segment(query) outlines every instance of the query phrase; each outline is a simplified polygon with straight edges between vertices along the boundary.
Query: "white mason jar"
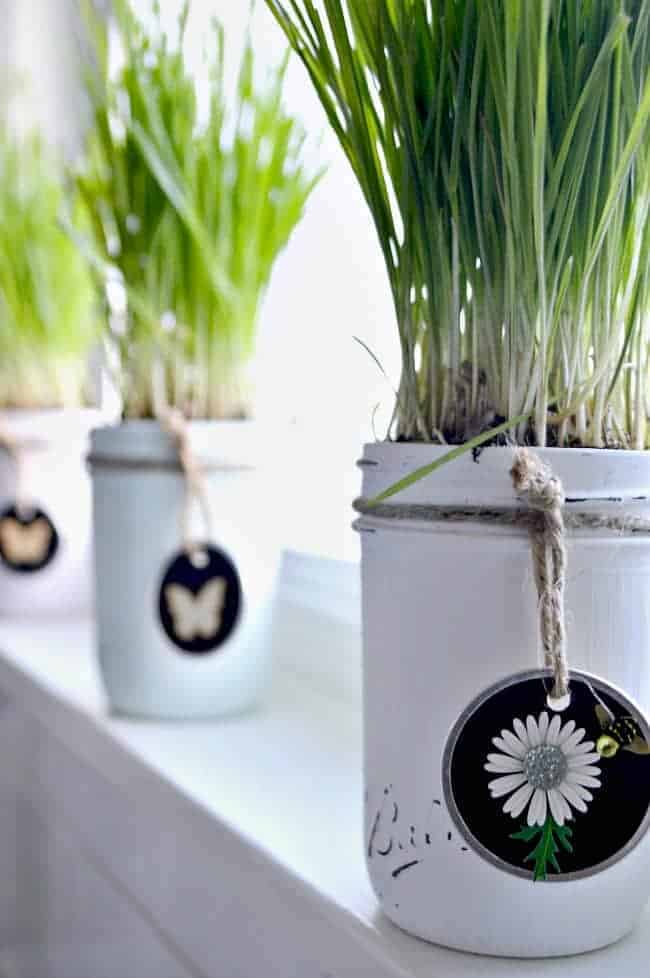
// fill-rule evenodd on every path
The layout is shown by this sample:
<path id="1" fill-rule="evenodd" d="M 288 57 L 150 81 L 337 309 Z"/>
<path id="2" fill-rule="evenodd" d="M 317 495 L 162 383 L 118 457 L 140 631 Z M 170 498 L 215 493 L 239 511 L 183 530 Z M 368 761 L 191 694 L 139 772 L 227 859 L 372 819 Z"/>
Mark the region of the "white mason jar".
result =
<path id="1" fill-rule="evenodd" d="M 0 412 L 0 514 L 15 505 L 18 493 L 27 507 L 40 510 L 47 515 L 58 536 L 58 547 L 50 562 L 38 570 L 23 574 L 0 562 L 0 614 L 6 616 L 63 616 L 89 611 L 92 603 L 92 575 L 90 553 L 91 531 L 91 490 L 85 463 L 89 431 L 97 425 L 101 416 L 98 411 L 90 409 L 53 409 L 49 410 L 11 410 Z M 3 443 L 3 438 L 10 439 L 20 458 L 20 488 L 15 458 Z"/>
<path id="2" fill-rule="evenodd" d="M 271 645 L 270 620 L 279 548 L 274 540 L 274 529 L 260 486 L 258 432 L 253 422 L 195 422 L 187 423 L 193 454 L 202 465 L 212 518 L 212 539 L 208 542 L 196 506 L 193 510 L 192 537 L 217 547 L 236 568 L 241 584 L 241 604 L 237 622 L 226 641 L 209 654 L 191 655 L 172 642 L 161 621 L 160 604 L 165 572 L 174 558 L 183 554 L 182 515 L 186 500 L 186 485 L 173 440 L 155 421 L 135 420 L 93 431 L 90 461 L 93 489 L 98 656 L 110 707 L 117 713 L 144 718 L 178 720 L 217 717 L 248 710 L 259 702 L 269 675 Z M 191 617 L 193 598 L 186 598 Z"/>
<path id="3" fill-rule="evenodd" d="M 460 833 L 445 800 L 443 756 L 453 727 L 475 698 L 507 677 L 538 666 L 538 615 L 529 539 L 523 527 L 470 523 L 441 523 L 363 515 L 356 524 L 361 532 L 364 655 L 366 830 L 367 863 L 373 887 L 387 916 L 405 930 L 435 943 L 482 954 L 527 957 L 565 955 L 591 950 L 617 941 L 635 926 L 650 892 L 650 835 L 646 832 L 630 852 L 591 876 L 539 884 L 503 870 L 479 854 Z M 566 607 L 569 663 L 620 688 L 648 715 L 650 711 L 650 536 L 580 528 L 569 533 Z M 568 510 L 650 518 L 650 452 L 550 449 L 538 452 L 564 484 Z M 517 505 L 511 482 L 512 449 L 488 447 L 475 460 L 470 452 L 451 462 L 393 498 L 390 503 L 459 507 L 511 508 Z M 367 444 L 362 462 L 364 498 L 369 498 L 448 450 L 426 445 Z M 495 804 L 486 793 L 485 805 Z"/>

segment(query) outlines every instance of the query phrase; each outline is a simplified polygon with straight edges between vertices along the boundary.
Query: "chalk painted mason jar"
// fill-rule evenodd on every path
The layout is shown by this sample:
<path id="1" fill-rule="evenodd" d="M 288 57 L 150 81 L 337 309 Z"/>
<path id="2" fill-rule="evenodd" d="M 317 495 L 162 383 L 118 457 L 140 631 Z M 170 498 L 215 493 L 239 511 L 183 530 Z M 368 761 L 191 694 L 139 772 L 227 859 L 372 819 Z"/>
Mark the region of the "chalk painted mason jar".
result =
<path id="1" fill-rule="evenodd" d="M 85 463 L 89 432 L 100 422 L 100 412 L 90 409 L 54 409 L 50 410 L 16 410 L 0 412 L 0 552 L 0 614 L 4 616 L 63 616 L 89 611 L 92 603 L 91 534 L 91 490 Z M 24 505 L 23 519 L 15 512 L 19 495 Z M 14 447 L 10 453 L 2 444 L 3 437 L 11 440 Z"/>
<path id="2" fill-rule="evenodd" d="M 259 486 L 257 430 L 251 422 L 193 422 L 187 425 L 193 454 L 203 468 L 212 522 L 211 540 L 206 540 L 199 512 L 193 512 L 192 537 L 205 544 L 210 563 L 194 566 L 185 553 L 181 525 L 187 498 L 186 485 L 173 439 L 155 421 L 135 420 L 93 431 L 90 459 L 93 489 L 98 656 L 105 688 L 113 711 L 143 718 L 176 720 L 218 717 L 250 709 L 260 701 L 269 674 L 271 645 L 271 608 L 278 552 Z"/>
<path id="3" fill-rule="evenodd" d="M 398 926 L 432 942 L 476 953 L 525 957 L 566 955 L 598 948 L 618 940 L 635 926 L 650 892 L 650 839 L 647 816 L 639 821 L 635 837 L 609 860 L 586 871 L 534 882 L 530 868 L 515 871 L 475 843 L 449 792 L 449 759 L 464 719 L 509 678 L 538 666 L 538 614 L 527 530 L 513 526 L 382 518 L 376 515 L 361 516 L 364 669 L 365 809 L 366 855 L 371 882 L 385 914 Z M 622 712 L 650 712 L 650 535 L 581 528 L 569 531 L 566 608 L 569 664 L 623 690 Z M 567 512 L 650 518 L 650 452 L 551 449 L 538 452 L 564 484 Z M 505 509 L 517 506 L 510 473 L 514 453 L 508 448 L 487 448 L 475 460 L 470 453 L 451 462 L 389 501 L 402 504 Z M 362 461 L 364 498 L 370 498 L 405 475 L 443 454 L 446 449 L 421 445 L 367 444 Z M 485 812 L 506 800 L 490 798 L 484 763 L 493 744 L 489 736 L 477 745 L 482 757 L 469 759 L 486 783 L 471 788 Z M 639 764 L 637 783 L 648 785 L 650 758 L 620 753 L 626 763 Z M 553 733 L 557 744 L 559 722 L 537 715 L 534 736 Z M 497 762 L 514 771 L 524 750 L 508 732 L 511 756 Z M 595 717 L 586 736 L 593 744 L 577 744 L 593 762 L 599 723 Z M 598 711 L 618 703 L 616 689 L 593 700 Z M 585 799 L 606 789 L 606 760 L 602 759 L 602 786 L 582 789 Z M 494 721 L 494 736 L 512 727 L 512 714 Z M 575 813 L 574 842 L 578 844 L 587 816 Z M 519 826 L 503 813 L 504 831 L 514 833 Z M 521 846 L 522 860 L 536 842 L 508 843 Z M 586 678 L 583 689 L 598 694 L 593 681 Z M 647 738 L 647 724 L 632 733 Z M 617 818 L 627 818 L 623 797 Z M 568 851 L 560 850 L 557 859 L 571 860 Z M 577 731 L 566 744 L 582 740 Z"/>

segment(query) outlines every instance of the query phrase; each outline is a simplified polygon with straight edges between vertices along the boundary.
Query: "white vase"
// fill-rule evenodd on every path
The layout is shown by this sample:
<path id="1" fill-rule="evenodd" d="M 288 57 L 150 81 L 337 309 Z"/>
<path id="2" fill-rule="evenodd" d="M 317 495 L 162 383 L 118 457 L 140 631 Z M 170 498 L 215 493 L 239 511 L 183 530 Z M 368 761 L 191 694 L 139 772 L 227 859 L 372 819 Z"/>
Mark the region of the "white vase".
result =
<path id="1" fill-rule="evenodd" d="M 646 831 L 631 851 L 602 870 L 580 879 L 535 883 L 497 867 L 468 844 L 445 801 L 444 752 L 455 723 L 476 697 L 506 677 L 538 666 L 538 620 L 529 538 L 522 528 L 469 523 L 451 524 L 364 516 L 356 523 L 362 534 L 365 732 L 366 839 L 369 875 L 384 912 L 400 927 L 432 942 L 476 953 L 527 957 L 571 954 L 601 947 L 619 939 L 633 928 L 650 893 L 650 837 Z M 619 687 L 648 714 L 650 710 L 650 537 L 581 529 L 570 532 L 567 592 L 568 652 L 571 666 L 592 673 Z M 564 484 L 568 509 L 650 517 L 650 453 L 591 450 L 540 450 Z M 470 453 L 456 459 L 393 498 L 390 502 L 448 506 L 515 507 L 511 476 L 512 450 L 489 447 L 475 461 Z M 375 444 L 366 446 L 363 462 L 363 496 L 369 498 L 447 450 L 423 445 Z M 399 866 L 411 863 L 413 869 L 399 873 Z M 485 805 L 495 804 L 486 792 Z"/>
<path id="2" fill-rule="evenodd" d="M 189 426 L 193 454 L 206 466 L 205 479 L 212 516 L 213 536 L 211 542 L 237 570 L 241 587 L 241 602 L 236 622 L 224 643 L 205 654 L 190 654 L 174 642 L 163 626 L 160 612 L 165 571 L 174 557 L 183 556 L 181 519 L 187 491 L 172 439 L 153 421 L 130 421 L 93 431 L 90 461 L 93 485 L 98 657 L 111 709 L 121 714 L 156 719 L 197 719 L 224 716 L 249 709 L 259 702 L 269 675 L 271 640 L 270 619 L 278 551 L 255 464 L 259 457 L 256 426 L 248 422 L 193 422 Z M 204 543 L 204 530 L 195 511 L 192 531 Z"/>
<path id="3" fill-rule="evenodd" d="M 21 494 L 26 504 L 44 511 L 58 534 L 58 547 L 51 561 L 41 569 L 23 574 L 0 563 L 0 614 L 7 616 L 36 616 L 67 615 L 88 611 L 92 603 L 92 578 L 90 552 L 91 528 L 91 512 L 90 483 L 85 464 L 89 432 L 99 422 L 100 412 L 90 409 L 63 409 L 59 410 L 17 410 L 0 412 L 0 432 L 14 441 L 21 458 Z M 11 455 L 0 447 L 0 514 L 16 502 L 17 480 L 16 465 Z"/>

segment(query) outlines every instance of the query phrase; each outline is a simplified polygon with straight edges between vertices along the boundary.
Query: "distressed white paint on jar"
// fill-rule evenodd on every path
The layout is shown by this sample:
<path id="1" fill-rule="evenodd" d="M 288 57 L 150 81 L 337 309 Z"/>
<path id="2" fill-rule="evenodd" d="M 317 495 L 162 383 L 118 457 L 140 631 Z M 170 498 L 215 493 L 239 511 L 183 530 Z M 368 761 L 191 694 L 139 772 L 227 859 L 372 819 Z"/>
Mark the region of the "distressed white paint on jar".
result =
<path id="1" fill-rule="evenodd" d="M 171 719 L 201 719 L 241 712 L 257 704 L 264 690 L 270 668 L 270 612 L 279 549 L 273 538 L 273 523 L 259 487 L 257 429 L 251 422 L 192 422 L 188 427 L 194 456 L 208 467 L 205 476 L 212 515 L 213 544 L 231 557 L 241 578 L 243 603 L 238 623 L 223 645 L 207 655 L 185 655 L 164 632 L 158 610 L 161 581 L 169 562 L 182 551 L 181 517 L 185 501 L 185 481 L 179 467 L 175 444 L 156 422 L 140 420 L 93 431 L 90 462 L 93 486 L 98 655 L 106 691 L 114 712 L 146 718 Z M 193 512 L 193 538 L 207 543 L 196 505 Z"/>
<path id="2" fill-rule="evenodd" d="M 0 564 L 0 614 L 7 616 L 62 616 L 89 611 L 92 603 L 92 576 L 90 550 L 91 534 L 91 490 L 85 463 L 89 432 L 100 420 L 100 412 L 90 409 L 15 410 L 0 412 L 0 435 L 8 436 L 15 444 L 21 459 L 21 490 L 25 503 L 43 510 L 50 518 L 59 536 L 59 547 L 51 562 L 40 570 L 29 573 L 20 573 Z M 0 512 L 16 502 L 17 480 L 16 466 L 11 455 L 0 444 Z"/>
<path id="3" fill-rule="evenodd" d="M 472 851 L 458 833 L 445 804 L 442 780 L 443 752 L 454 723 L 478 694 L 508 676 L 539 664 L 536 598 L 527 533 L 521 528 L 470 523 L 439 524 L 364 516 L 357 522 L 362 534 L 365 732 L 366 846 L 374 836 L 367 869 L 386 916 L 407 931 L 436 943 L 478 953 L 524 957 L 564 955 L 595 949 L 616 941 L 634 927 L 650 894 L 650 834 L 615 864 L 587 878 L 536 884 L 501 870 Z M 650 537 L 580 529 L 570 533 L 567 596 L 568 647 L 571 666 L 598 675 L 618 687 L 650 714 Z M 539 452 L 564 483 L 568 509 L 650 517 L 650 452 L 548 449 Z M 390 502 L 453 506 L 516 507 L 510 475 L 512 450 L 489 447 L 475 460 L 467 453 L 396 496 Z M 371 497 L 413 470 L 443 455 L 446 449 L 421 445 L 375 444 L 366 446 L 363 461 L 363 497 Z M 417 860 L 417 866 L 393 876 L 399 866 Z"/>

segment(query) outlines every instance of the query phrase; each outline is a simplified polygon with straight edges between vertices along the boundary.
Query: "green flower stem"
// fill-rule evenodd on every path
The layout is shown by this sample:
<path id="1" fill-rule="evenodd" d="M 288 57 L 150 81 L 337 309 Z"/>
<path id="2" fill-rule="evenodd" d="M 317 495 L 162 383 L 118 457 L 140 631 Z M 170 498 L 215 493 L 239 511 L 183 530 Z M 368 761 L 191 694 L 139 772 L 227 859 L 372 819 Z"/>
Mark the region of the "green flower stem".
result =
<path id="1" fill-rule="evenodd" d="M 569 853 L 574 852 L 571 840 L 573 832 L 569 825 L 560 826 L 549 813 L 543 826 L 525 826 L 519 831 L 509 837 L 529 843 L 537 839 L 535 847 L 525 858 L 525 863 L 534 862 L 533 877 L 534 881 L 542 881 L 548 879 L 548 870 L 549 864 L 556 874 L 562 872 L 557 857 L 562 849 Z"/>

